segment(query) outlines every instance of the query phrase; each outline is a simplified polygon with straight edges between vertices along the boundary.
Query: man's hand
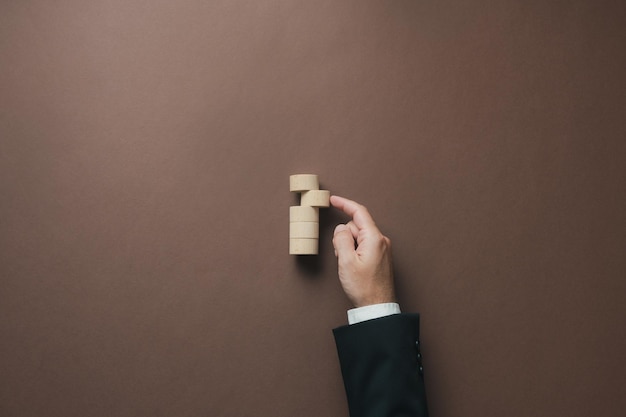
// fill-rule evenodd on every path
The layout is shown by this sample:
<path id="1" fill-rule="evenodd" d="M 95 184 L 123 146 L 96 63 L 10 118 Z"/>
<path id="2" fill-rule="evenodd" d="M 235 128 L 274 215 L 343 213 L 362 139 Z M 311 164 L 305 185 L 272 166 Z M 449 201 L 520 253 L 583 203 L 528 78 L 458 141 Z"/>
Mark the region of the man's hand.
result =
<path id="1" fill-rule="evenodd" d="M 355 307 L 362 307 L 368 305 L 381 303 L 396 302 L 393 278 L 390 240 L 380 232 L 368 211 L 365 207 L 351 200 L 337 196 L 331 196 L 330 201 L 332 205 L 349 215 L 353 219 L 346 224 L 341 224 L 336 227 L 334 232 L 333 243 L 338 261 L 338 272 L 340 281 L 344 291 Z"/>

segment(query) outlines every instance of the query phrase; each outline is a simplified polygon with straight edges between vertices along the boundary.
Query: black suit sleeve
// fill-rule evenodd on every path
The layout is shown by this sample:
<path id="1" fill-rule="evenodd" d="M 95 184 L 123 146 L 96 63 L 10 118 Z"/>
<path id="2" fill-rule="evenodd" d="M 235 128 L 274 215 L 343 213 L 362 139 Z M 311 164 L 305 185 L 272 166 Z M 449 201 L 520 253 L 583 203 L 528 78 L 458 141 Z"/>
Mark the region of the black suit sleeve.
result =
<path id="1" fill-rule="evenodd" d="M 338 352 L 351 417 L 428 417 L 419 340 L 419 314 L 397 314 L 348 326 L 339 327 L 333 330 Z"/>

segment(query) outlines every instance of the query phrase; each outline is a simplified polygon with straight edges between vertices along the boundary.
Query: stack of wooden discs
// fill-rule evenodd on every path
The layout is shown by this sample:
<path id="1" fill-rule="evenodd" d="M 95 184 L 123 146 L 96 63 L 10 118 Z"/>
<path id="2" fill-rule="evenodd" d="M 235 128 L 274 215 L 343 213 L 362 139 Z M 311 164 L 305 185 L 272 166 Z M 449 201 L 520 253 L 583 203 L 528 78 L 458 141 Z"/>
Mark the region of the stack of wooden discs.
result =
<path id="1" fill-rule="evenodd" d="M 299 174 L 290 176 L 290 191 L 293 192 L 301 193 L 301 204 L 298 206 L 290 206 L 289 251 L 290 255 L 317 255 L 319 244 L 319 207 L 329 207 L 330 203 L 330 192 L 327 190 L 320 190 L 318 176 L 313 174 Z"/>

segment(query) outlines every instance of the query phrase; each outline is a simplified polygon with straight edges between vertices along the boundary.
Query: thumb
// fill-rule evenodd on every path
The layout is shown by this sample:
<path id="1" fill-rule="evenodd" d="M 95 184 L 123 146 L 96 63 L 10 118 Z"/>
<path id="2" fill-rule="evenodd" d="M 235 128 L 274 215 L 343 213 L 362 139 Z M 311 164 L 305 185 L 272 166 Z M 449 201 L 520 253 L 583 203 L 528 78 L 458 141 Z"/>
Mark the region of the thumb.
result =
<path id="1" fill-rule="evenodd" d="M 344 224 L 339 224 L 335 229 L 333 239 L 333 243 L 335 250 L 336 256 L 339 258 L 350 256 L 354 256 L 355 252 L 355 241 L 353 236 L 351 232 L 348 227 Z"/>

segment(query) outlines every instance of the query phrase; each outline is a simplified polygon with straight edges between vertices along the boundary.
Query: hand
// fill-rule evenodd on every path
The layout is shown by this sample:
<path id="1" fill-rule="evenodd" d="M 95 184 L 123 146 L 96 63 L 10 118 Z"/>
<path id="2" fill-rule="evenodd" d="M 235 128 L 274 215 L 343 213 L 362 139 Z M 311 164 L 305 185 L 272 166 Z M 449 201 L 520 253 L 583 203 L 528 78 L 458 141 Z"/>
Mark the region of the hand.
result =
<path id="1" fill-rule="evenodd" d="M 336 227 L 334 232 L 333 243 L 338 261 L 338 272 L 340 281 L 344 291 L 353 304 L 357 307 L 380 303 L 396 302 L 393 278 L 390 240 L 380 232 L 368 211 L 365 207 L 351 200 L 337 196 L 331 196 L 330 201 L 332 205 L 349 215 L 353 219 L 346 224 L 341 224 Z"/>

